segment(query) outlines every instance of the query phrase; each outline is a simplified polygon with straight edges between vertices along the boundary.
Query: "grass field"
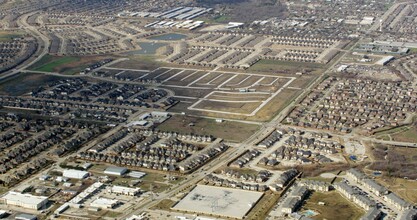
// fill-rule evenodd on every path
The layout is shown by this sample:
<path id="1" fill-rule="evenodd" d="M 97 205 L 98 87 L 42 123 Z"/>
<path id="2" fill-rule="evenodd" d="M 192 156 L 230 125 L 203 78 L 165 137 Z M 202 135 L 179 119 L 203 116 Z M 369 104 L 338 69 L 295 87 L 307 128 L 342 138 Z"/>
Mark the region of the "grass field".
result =
<path id="1" fill-rule="evenodd" d="M 320 214 L 317 215 L 310 218 L 317 219 L 336 219 L 351 220 L 355 220 L 359 219 L 366 212 L 347 200 L 338 193 L 334 191 L 330 192 L 324 193 L 319 192 L 315 192 L 307 199 L 305 204 L 302 208 L 302 210 L 312 210 Z M 318 202 L 324 202 L 326 205 L 319 205 Z"/>
<path id="2" fill-rule="evenodd" d="M 212 119 L 207 119 L 189 116 L 175 115 L 162 124 L 158 126 L 158 129 L 164 131 L 181 131 L 181 133 L 193 133 L 203 135 L 211 135 L 230 141 L 234 141 L 239 142 L 244 140 L 258 130 L 259 126 L 258 125 L 241 123 L 238 122 L 226 121 L 219 123 Z M 191 122 L 195 126 L 189 126 Z"/>
<path id="3" fill-rule="evenodd" d="M 5 95 L 19 96 L 30 92 L 34 89 L 46 83 L 61 79 L 60 77 L 44 75 L 45 74 L 29 73 L 18 73 L 18 74 L 0 81 L 0 94 Z"/>
<path id="4" fill-rule="evenodd" d="M 229 17 L 225 15 L 220 15 L 222 16 L 218 16 L 214 18 L 214 21 L 219 23 L 223 23 L 229 21 L 230 19 Z"/>
<path id="5" fill-rule="evenodd" d="M 306 71 L 310 70 L 313 73 L 318 73 L 322 71 L 325 66 L 326 65 L 315 63 L 293 62 L 289 61 L 269 60 L 260 60 L 248 69 L 248 71 L 259 72 L 263 72 L 284 73 L 293 73 Z"/>
<path id="6" fill-rule="evenodd" d="M 408 142 L 417 143 L 417 126 L 411 126 L 410 128 L 406 130 L 399 133 L 397 133 L 393 135 L 391 135 L 394 141 Z"/>
<path id="7" fill-rule="evenodd" d="M 234 115 L 230 114 L 226 114 L 211 112 L 206 112 L 195 110 L 189 110 L 187 109 L 191 104 L 189 100 L 185 100 L 179 103 L 170 109 L 170 111 L 175 112 L 184 112 L 188 114 L 202 116 L 207 116 L 215 118 L 235 119 L 240 120 L 246 120 L 259 122 L 263 122 L 268 121 L 272 119 L 287 106 L 302 92 L 302 90 L 288 89 L 284 89 L 275 97 L 267 104 L 260 109 L 255 116 Z M 202 107 L 199 105 L 195 107 Z"/>
<path id="8" fill-rule="evenodd" d="M 16 32 L 4 31 L 0 31 L 0 42 L 3 42 L 10 41 L 14 38 L 20 37 L 25 33 L 21 32 Z"/>
<path id="9" fill-rule="evenodd" d="M 270 210 L 272 209 L 279 199 L 280 197 L 279 195 L 269 191 L 264 194 L 264 195 L 259 201 L 256 205 L 249 213 L 245 219 L 255 220 L 262 219 L 266 219 Z"/>
<path id="10" fill-rule="evenodd" d="M 412 123 L 409 125 L 404 125 L 397 127 L 382 130 L 374 133 L 375 136 L 380 139 L 385 140 L 391 140 L 395 141 L 406 142 L 417 143 L 417 116 L 412 117 Z"/>
<path id="11" fill-rule="evenodd" d="M 382 184 L 390 188 L 388 189 L 391 190 L 401 197 L 409 202 L 416 204 L 417 202 L 417 181 L 413 180 L 407 180 L 400 178 L 382 178 L 378 179 Z"/>
<path id="12" fill-rule="evenodd" d="M 161 200 L 159 203 L 149 209 L 156 209 L 160 210 L 171 211 L 171 209 L 170 209 L 175 203 L 175 201 L 168 199 L 163 199 L 165 200 Z"/>
<path id="13" fill-rule="evenodd" d="M 121 68 L 133 69 L 144 70 L 154 70 L 163 65 L 157 61 L 155 56 L 147 55 L 138 55 L 136 56 L 128 56 L 129 60 L 123 61 L 115 64 L 110 67 Z"/>
<path id="14" fill-rule="evenodd" d="M 28 68 L 30 70 L 46 72 L 56 72 L 67 75 L 72 75 L 78 73 L 86 68 L 90 65 L 101 60 L 111 57 L 99 56 L 90 56 L 86 57 L 70 56 L 57 56 L 47 55 L 42 57 L 39 61 Z"/>

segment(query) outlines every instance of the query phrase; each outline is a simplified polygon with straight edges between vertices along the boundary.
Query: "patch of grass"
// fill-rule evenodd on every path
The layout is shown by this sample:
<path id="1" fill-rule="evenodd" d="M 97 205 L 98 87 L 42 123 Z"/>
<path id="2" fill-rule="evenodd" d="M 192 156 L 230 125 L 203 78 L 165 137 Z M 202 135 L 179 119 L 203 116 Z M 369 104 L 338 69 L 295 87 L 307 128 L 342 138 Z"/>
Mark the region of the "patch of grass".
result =
<path id="1" fill-rule="evenodd" d="M 169 185 L 167 184 L 158 183 L 146 182 L 144 181 L 138 186 L 142 189 L 146 191 L 151 191 L 155 193 L 160 193 L 164 191 L 169 188 Z"/>
<path id="2" fill-rule="evenodd" d="M 322 71 L 325 66 L 326 65 L 315 63 L 295 62 L 289 61 L 271 60 L 267 60 L 263 59 L 265 60 L 260 60 L 248 69 L 250 71 L 264 72 L 285 73 L 294 73 L 298 72 L 307 71 L 315 73 Z"/>
<path id="3" fill-rule="evenodd" d="M 214 18 L 215 23 L 216 22 L 221 23 L 228 22 L 230 19 L 231 18 L 225 15 L 221 15 Z"/>
<path id="4" fill-rule="evenodd" d="M 46 72 L 57 72 L 66 75 L 72 75 L 78 73 L 86 68 L 90 65 L 97 62 L 110 57 L 102 56 L 90 56 L 86 57 L 72 56 L 58 56 L 46 55 L 37 62 L 28 68 L 30 70 Z"/>
<path id="5" fill-rule="evenodd" d="M 131 178 L 119 177 L 115 179 L 115 181 L 114 179 L 112 183 L 115 185 L 123 186 L 128 187 L 131 180 L 134 180 Z"/>
<path id="6" fill-rule="evenodd" d="M 6 95 L 19 96 L 28 93 L 42 85 L 54 81 L 62 79 L 56 76 L 51 76 L 42 74 L 34 73 L 19 73 L 13 76 L 0 81 L 0 94 Z"/>
<path id="7" fill-rule="evenodd" d="M 146 174 L 142 179 L 144 181 L 148 181 L 153 182 L 157 181 L 159 182 L 163 182 L 165 181 L 164 176 L 163 174 L 153 173 L 150 172 Z"/>
<path id="8" fill-rule="evenodd" d="M 259 219 L 266 219 L 267 216 L 270 211 L 274 206 L 280 198 L 279 194 L 277 194 L 273 193 L 269 191 L 264 194 L 264 195 L 248 214 L 246 219 L 256 220 Z"/>
<path id="9" fill-rule="evenodd" d="M 181 133 L 193 133 L 203 135 L 210 135 L 224 139 L 230 141 L 234 141 L 238 142 L 244 140 L 259 129 L 259 126 L 254 124 L 247 124 L 238 122 L 226 121 L 219 123 L 212 119 L 208 119 L 196 117 L 179 115 L 175 115 L 166 121 L 162 124 L 158 126 L 158 129 L 164 131 L 170 131 L 181 130 Z M 192 123 L 195 126 L 188 126 Z"/>
<path id="10" fill-rule="evenodd" d="M 162 64 L 156 60 L 155 56 L 147 55 L 136 55 L 134 56 L 129 56 L 129 60 L 124 61 L 116 63 L 117 64 L 112 65 L 112 67 L 119 68 L 135 69 L 142 70 L 154 70 L 162 66 Z"/>
<path id="11" fill-rule="evenodd" d="M 175 201 L 168 199 L 164 199 L 162 200 L 157 204 L 155 206 L 151 207 L 151 209 L 155 209 L 168 211 L 172 210 L 170 209 L 175 203 Z"/>
<path id="12" fill-rule="evenodd" d="M 24 32 L 16 32 L 4 31 L 0 31 L 0 42 L 5 42 L 13 40 L 11 39 L 22 37 L 23 33 Z"/>
<path id="13" fill-rule="evenodd" d="M 401 178 L 379 178 L 378 181 L 382 184 L 388 187 L 392 191 L 398 195 L 402 198 L 416 205 L 417 201 L 417 181 L 415 180 L 408 180 Z"/>
<path id="14" fill-rule="evenodd" d="M 417 126 L 412 126 L 412 127 L 405 131 L 392 135 L 394 141 L 408 142 L 417 143 Z"/>
<path id="15" fill-rule="evenodd" d="M 109 211 L 104 215 L 107 217 L 111 218 L 115 218 L 121 215 L 123 213 L 111 211 Z"/>
<path id="16" fill-rule="evenodd" d="M 312 210 L 320 214 L 317 215 L 310 218 L 317 219 L 334 219 L 355 220 L 360 218 L 365 212 L 343 197 L 338 193 L 334 191 L 324 193 L 320 192 L 315 192 L 306 200 L 305 204 L 302 208 L 302 210 Z M 318 202 L 324 202 L 326 205 L 319 205 Z"/>

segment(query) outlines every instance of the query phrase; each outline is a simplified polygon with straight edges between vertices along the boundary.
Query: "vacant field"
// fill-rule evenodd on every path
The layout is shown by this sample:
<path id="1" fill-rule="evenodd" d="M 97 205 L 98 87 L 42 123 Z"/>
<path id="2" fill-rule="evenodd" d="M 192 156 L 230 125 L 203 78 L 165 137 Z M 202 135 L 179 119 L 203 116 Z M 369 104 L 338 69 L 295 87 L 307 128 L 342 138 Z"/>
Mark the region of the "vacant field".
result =
<path id="1" fill-rule="evenodd" d="M 21 36 L 25 33 L 21 32 L 17 32 L 5 31 L 0 31 L 0 42 L 10 41 L 14 38 L 23 37 Z"/>
<path id="2" fill-rule="evenodd" d="M 259 102 L 247 102 L 249 103 L 241 102 L 221 102 L 205 100 L 194 106 L 194 108 L 199 109 L 209 110 L 216 111 L 220 111 L 234 113 L 249 114 L 253 112 L 261 103 Z"/>
<path id="3" fill-rule="evenodd" d="M 255 220 L 262 219 L 266 219 L 267 216 L 270 211 L 274 206 L 276 204 L 280 197 L 279 195 L 269 191 L 264 194 L 264 195 L 259 201 L 252 209 L 247 216 L 246 219 Z"/>
<path id="4" fill-rule="evenodd" d="M 145 70 L 154 70 L 161 66 L 161 63 L 157 62 L 154 56 L 146 55 L 142 55 L 140 56 L 129 56 L 129 60 L 119 62 L 111 66 L 111 67 L 120 68 L 132 69 Z"/>
<path id="5" fill-rule="evenodd" d="M 168 199 L 164 199 L 162 200 L 158 203 L 149 209 L 155 209 L 160 210 L 171 211 L 171 208 L 176 202 L 172 200 Z"/>
<path id="6" fill-rule="evenodd" d="M 206 112 L 194 110 L 188 110 L 187 108 L 191 106 L 196 100 L 190 99 L 181 99 L 181 102 L 176 105 L 170 109 L 170 111 L 179 113 L 184 112 L 192 115 L 207 116 L 217 118 L 222 118 L 243 120 L 256 121 L 264 122 L 272 119 L 287 106 L 292 102 L 295 97 L 300 94 L 302 90 L 284 89 L 275 97 L 271 101 L 258 111 L 255 116 L 249 116 L 239 115 L 225 114 L 213 112 Z M 193 93 L 190 88 L 186 90 L 179 90 L 178 92 L 185 93 Z M 198 96 L 200 97 L 204 96 L 204 91 L 200 90 L 196 90 L 200 92 Z M 177 90 L 175 90 L 177 96 L 178 95 Z M 174 88 L 168 88 L 172 90 Z M 253 102 L 248 104 L 254 104 Z M 199 105 L 195 107 L 200 107 Z"/>
<path id="7" fill-rule="evenodd" d="M 304 71 L 316 73 L 322 71 L 325 66 L 326 65 L 314 63 L 294 62 L 289 61 L 269 60 L 260 60 L 248 69 L 249 71 L 260 72 L 270 72 L 274 73 L 291 74 L 298 72 L 304 72 Z"/>
<path id="8" fill-rule="evenodd" d="M 29 73 L 18 73 L 18 74 L 0 81 L 0 94 L 5 95 L 19 96 L 28 93 L 42 85 L 53 81 L 60 80 L 60 77 L 44 75 L 45 74 Z"/>
<path id="9" fill-rule="evenodd" d="M 415 180 L 408 180 L 401 178 L 378 178 L 378 181 L 382 184 L 389 188 L 389 190 L 390 190 L 394 192 L 402 198 L 416 205 L 417 201 L 417 181 Z"/>
<path id="10" fill-rule="evenodd" d="M 259 121 L 268 121 L 275 117 L 277 115 L 295 99 L 302 91 L 303 90 L 284 89 L 266 105 L 253 117 L 249 118 L 252 120 Z"/>
<path id="11" fill-rule="evenodd" d="M 396 147 L 380 145 L 375 145 L 371 150 L 373 158 L 374 158 L 373 162 L 369 168 L 373 170 L 378 170 L 383 172 L 384 176 L 389 177 L 403 177 L 413 179 L 417 179 L 417 148 Z"/>
<path id="12" fill-rule="evenodd" d="M 179 131 L 182 133 L 193 133 L 203 135 L 210 135 L 224 139 L 230 141 L 234 141 L 238 142 L 242 141 L 246 139 L 258 130 L 259 126 L 254 124 L 248 124 L 230 121 L 226 121 L 219 123 L 212 119 L 207 119 L 196 117 L 175 115 L 159 126 L 158 125 L 158 129 L 164 131 Z"/>
<path id="13" fill-rule="evenodd" d="M 392 135 L 391 136 L 394 141 L 409 142 L 417 143 L 417 125 L 416 125 L 409 127 L 409 128 L 402 132 L 397 133 Z"/>
<path id="14" fill-rule="evenodd" d="M 89 56 L 85 57 L 71 56 L 58 56 L 46 55 L 36 63 L 32 65 L 32 66 L 28 68 L 30 70 L 46 72 L 56 72 L 68 75 L 76 74 L 82 71 L 90 65 L 101 60 L 105 59 L 110 57 L 100 56 Z"/>
<path id="15" fill-rule="evenodd" d="M 338 193 L 334 191 L 325 193 L 317 192 L 313 192 L 313 194 L 306 200 L 305 205 L 301 208 L 304 210 L 312 210 L 319 213 L 318 215 L 310 217 L 316 219 L 333 219 L 354 220 L 358 219 L 365 214 L 363 210 L 357 207 L 352 203 L 347 200 Z M 319 205 L 318 202 L 324 202 L 326 205 Z"/>
<path id="16" fill-rule="evenodd" d="M 261 101 L 265 100 L 270 97 L 269 96 L 268 94 L 247 93 L 229 93 L 219 92 L 215 92 L 206 98 L 209 99 L 221 100 L 232 101 Z"/>
<path id="17" fill-rule="evenodd" d="M 319 76 L 315 74 L 311 74 L 309 75 L 304 75 L 299 77 L 295 80 L 289 85 L 290 87 L 301 88 L 303 89 L 307 88 L 309 84 L 313 82 Z"/>

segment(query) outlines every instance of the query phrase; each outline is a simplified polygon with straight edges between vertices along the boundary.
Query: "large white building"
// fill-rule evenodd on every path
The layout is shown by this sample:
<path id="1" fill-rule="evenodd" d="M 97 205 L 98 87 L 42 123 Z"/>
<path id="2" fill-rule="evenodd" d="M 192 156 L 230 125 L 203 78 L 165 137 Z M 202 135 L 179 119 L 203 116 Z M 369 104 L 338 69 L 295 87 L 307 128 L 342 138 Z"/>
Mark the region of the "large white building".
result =
<path id="1" fill-rule="evenodd" d="M 140 189 L 138 188 L 132 188 L 120 186 L 112 186 L 111 189 L 108 190 L 110 193 L 121 194 L 129 196 L 135 196 L 139 194 L 140 193 Z"/>
<path id="2" fill-rule="evenodd" d="M 29 194 L 24 194 L 16 192 L 10 191 L 12 192 L 9 192 L 1 198 L 2 202 L 8 205 L 18 206 L 24 208 L 38 210 L 45 206 L 48 202 L 48 198 L 43 196 L 36 196 Z"/>
<path id="3" fill-rule="evenodd" d="M 93 201 L 90 205 L 92 207 L 103 209 L 112 209 L 119 204 L 119 201 L 114 199 L 101 198 L 97 198 L 97 199 Z"/>
<path id="4" fill-rule="evenodd" d="M 63 176 L 68 178 L 75 179 L 84 179 L 88 177 L 89 175 L 89 173 L 85 171 L 76 170 L 72 169 L 68 169 L 70 170 L 64 170 L 63 172 Z"/>

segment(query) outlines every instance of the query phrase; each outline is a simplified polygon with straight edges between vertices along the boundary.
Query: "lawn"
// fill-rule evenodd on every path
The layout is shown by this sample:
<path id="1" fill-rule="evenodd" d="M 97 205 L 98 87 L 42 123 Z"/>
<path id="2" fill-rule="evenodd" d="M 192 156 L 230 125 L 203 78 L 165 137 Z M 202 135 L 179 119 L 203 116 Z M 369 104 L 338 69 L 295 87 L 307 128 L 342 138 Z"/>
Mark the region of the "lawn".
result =
<path id="1" fill-rule="evenodd" d="M 415 180 L 408 180 L 401 178 L 381 178 L 377 180 L 386 186 L 395 193 L 402 198 L 412 203 L 417 203 L 417 181 Z"/>
<path id="2" fill-rule="evenodd" d="M 412 126 L 412 127 L 405 131 L 392 135 L 394 141 L 408 142 L 417 143 L 417 126 Z"/>
<path id="3" fill-rule="evenodd" d="M 129 60 L 123 61 L 115 64 L 110 67 L 121 68 L 133 69 L 144 70 L 154 70 L 162 66 L 162 64 L 156 60 L 155 56 L 147 55 L 137 55 L 133 56 L 129 56 Z"/>
<path id="4" fill-rule="evenodd" d="M 234 141 L 239 142 L 244 140 L 250 136 L 258 130 L 260 126 L 253 124 L 249 124 L 237 122 L 230 121 L 226 121 L 219 123 L 212 119 L 201 118 L 197 117 L 181 115 L 173 115 L 170 119 L 166 121 L 162 124 L 158 126 L 158 129 L 164 131 L 181 131 L 181 133 L 193 133 L 201 135 L 210 135 L 224 139 L 230 141 Z"/>
<path id="5" fill-rule="evenodd" d="M 296 62 L 287 61 L 273 60 L 260 60 L 248 69 L 249 71 L 260 72 L 284 73 L 293 73 L 305 71 L 310 71 L 314 73 L 318 73 L 324 69 L 325 65 L 321 64 L 314 63 Z"/>
<path id="6" fill-rule="evenodd" d="M 25 33 L 21 32 L 16 32 L 4 31 L 0 31 L 0 42 L 3 42 L 10 41 L 14 38 L 16 38 L 20 37 Z"/>
<path id="7" fill-rule="evenodd" d="M 155 206 L 151 207 L 151 209 L 155 209 L 160 210 L 170 211 L 172 206 L 175 204 L 175 201 L 169 199 L 165 199 L 163 200 L 162 200 L 157 204 Z"/>
<path id="8" fill-rule="evenodd" d="M 44 75 L 45 74 L 31 73 L 19 73 L 0 81 L 0 94 L 5 95 L 19 96 L 28 93 L 42 85 L 61 79 L 60 77 Z"/>
<path id="9" fill-rule="evenodd" d="M 259 201 L 252 209 L 248 214 L 246 218 L 247 219 L 255 220 L 260 219 L 266 219 L 270 211 L 274 206 L 280 198 L 279 194 L 272 193 L 271 191 L 267 191 Z"/>
<path id="10" fill-rule="evenodd" d="M 365 211 L 357 207 L 352 203 L 335 191 L 334 191 L 324 193 L 320 192 L 313 192 L 311 196 L 307 199 L 304 206 L 303 206 L 301 211 L 306 210 L 312 210 L 319 213 L 318 215 L 310 217 L 313 219 L 334 219 L 353 220 L 360 219 L 360 217 L 364 215 Z M 318 202 L 324 202 L 326 205 L 319 205 Z"/>
<path id="11" fill-rule="evenodd" d="M 54 71 L 56 68 L 65 64 L 75 62 L 80 60 L 80 58 L 74 57 L 65 57 L 57 58 L 53 57 L 55 58 L 45 58 L 45 60 L 49 60 L 49 62 L 47 62 L 39 67 L 34 69 L 36 71 L 50 72 L 54 72 Z M 43 57 L 40 61 L 40 62 L 44 62 Z"/>
<path id="12" fill-rule="evenodd" d="M 229 17 L 225 15 L 221 15 L 214 18 L 214 20 L 215 22 L 222 23 L 226 22 L 230 20 L 230 17 Z"/>
<path id="13" fill-rule="evenodd" d="M 90 65 L 94 63 L 112 57 L 100 56 L 88 56 L 84 57 L 74 56 L 58 56 L 46 55 L 37 62 L 28 68 L 29 70 L 47 72 L 56 72 L 67 75 L 72 75 L 78 73 L 86 68 Z"/>

